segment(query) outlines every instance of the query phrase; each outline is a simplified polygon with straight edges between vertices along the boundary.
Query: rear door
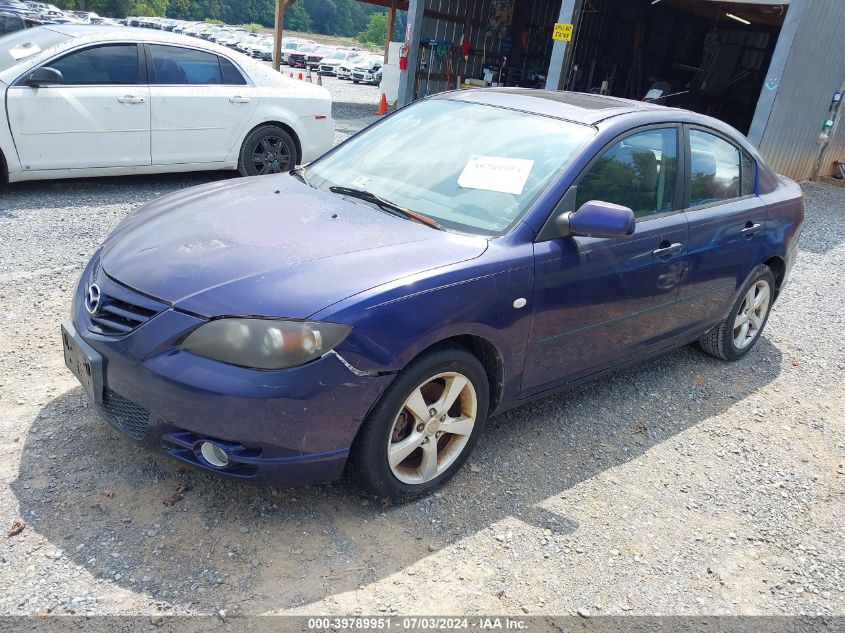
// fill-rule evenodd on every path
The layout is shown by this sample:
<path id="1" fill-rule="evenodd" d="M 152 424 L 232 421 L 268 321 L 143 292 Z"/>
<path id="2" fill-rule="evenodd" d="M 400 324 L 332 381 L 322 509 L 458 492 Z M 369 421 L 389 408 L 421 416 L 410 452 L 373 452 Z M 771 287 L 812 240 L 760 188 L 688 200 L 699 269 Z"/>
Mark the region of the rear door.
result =
<path id="1" fill-rule="evenodd" d="M 260 101 L 258 91 L 232 62 L 226 58 L 207 51 L 184 47 L 153 44 L 147 46 L 152 108 L 151 115 L 152 161 L 154 165 L 223 162 L 243 136 L 247 125 Z"/>
<path id="2" fill-rule="evenodd" d="M 731 306 L 736 292 L 756 264 L 762 262 L 763 233 L 766 217 L 765 204 L 756 193 L 756 165 L 751 157 L 726 137 L 708 128 L 687 125 L 685 147 L 688 155 L 686 213 L 690 228 L 689 271 L 680 292 L 678 309 L 684 311 L 699 328 L 724 318 Z"/>
<path id="3" fill-rule="evenodd" d="M 138 44 L 133 43 L 93 46 L 74 51 L 44 65 L 62 72 L 62 84 L 33 88 L 19 81 L 7 90 L 7 105 L 9 121 L 22 166 L 27 171 L 62 169 L 142 166 L 150 164 L 150 95 Z"/>
<path id="4" fill-rule="evenodd" d="M 535 244 L 535 283 L 534 312 L 522 388 L 527 393 L 540 391 L 644 354 L 662 345 L 686 327 L 673 308 L 686 270 L 688 230 L 682 202 L 678 164 L 680 126 L 670 125 L 641 129 L 612 143 L 588 166 L 576 184 L 577 191 L 573 209 L 592 199 L 624 205 L 633 209 L 637 220 L 635 235 L 629 239 L 565 237 Z"/>

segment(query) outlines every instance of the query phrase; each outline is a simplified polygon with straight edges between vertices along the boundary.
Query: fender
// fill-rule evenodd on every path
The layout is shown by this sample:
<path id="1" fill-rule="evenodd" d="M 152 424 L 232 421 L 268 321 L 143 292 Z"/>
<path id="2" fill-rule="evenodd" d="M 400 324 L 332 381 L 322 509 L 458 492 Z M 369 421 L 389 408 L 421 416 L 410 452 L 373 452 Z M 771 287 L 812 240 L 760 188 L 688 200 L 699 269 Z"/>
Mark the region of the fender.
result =
<path id="1" fill-rule="evenodd" d="M 524 245 L 521 255 L 508 261 L 504 259 L 501 247 L 492 246 L 469 265 L 465 262 L 424 273 L 423 277 L 397 280 L 344 300 L 309 317 L 315 320 L 356 323 L 355 329 L 337 349 L 338 354 L 360 371 L 397 372 L 430 347 L 450 338 L 469 335 L 482 338 L 496 349 L 501 361 L 504 382 L 502 404 L 516 397 L 526 353 L 531 320 L 534 277 L 533 252 L 531 243 Z M 459 268 L 462 277 L 470 273 L 468 280 L 454 275 Z M 526 297 L 528 302 L 514 302 Z M 409 346 L 403 343 L 409 339 L 413 341 Z"/>

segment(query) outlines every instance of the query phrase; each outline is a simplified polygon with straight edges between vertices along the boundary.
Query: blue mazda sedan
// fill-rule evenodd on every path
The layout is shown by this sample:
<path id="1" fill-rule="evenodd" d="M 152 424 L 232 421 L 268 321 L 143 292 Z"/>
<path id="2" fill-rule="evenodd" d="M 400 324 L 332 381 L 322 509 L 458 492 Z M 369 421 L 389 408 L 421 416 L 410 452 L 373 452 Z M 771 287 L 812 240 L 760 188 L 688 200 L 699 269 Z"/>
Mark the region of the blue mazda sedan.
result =
<path id="1" fill-rule="evenodd" d="M 286 485 L 330 481 L 347 469 L 373 494 L 397 501 L 426 493 L 445 483 L 468 458 L 489 416 L 690 342 L 724 361 L 738 361 L 755 346 L 794 263 L 804 211 L 800 187 L 775 173 L 741 134 L 719 121 L 687 111 L 593 95 L 512 89 L 448 92 L 397 111 L 304 168 L 280 175 L 223 181 L 175 193 L 148 204 L 123 221 L 96 252 L 83 273 L 74 297 L 72 320 L 62 325 L 65 360 L 103 417 L 129 438 L 196 468 L 238 480 Z"/>

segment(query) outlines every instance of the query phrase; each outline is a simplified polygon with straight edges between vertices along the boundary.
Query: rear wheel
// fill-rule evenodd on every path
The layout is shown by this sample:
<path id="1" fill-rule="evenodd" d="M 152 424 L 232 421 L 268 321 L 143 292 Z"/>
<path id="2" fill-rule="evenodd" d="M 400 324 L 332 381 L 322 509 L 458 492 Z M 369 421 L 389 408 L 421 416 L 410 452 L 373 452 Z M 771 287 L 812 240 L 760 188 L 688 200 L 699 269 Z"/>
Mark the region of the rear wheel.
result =
<path id="1" fill-rule="evenodd" d="M 297 162 L 297 154 L 296 145 L 290 134 L 280 127 L 268 124 L 258 127 L 249 134 L 243 144 L 239 157 L 238 170 L 241 175 L 246 176 L 264 175 L 289 171 L 295 167 Z"/>
<path id="2" fill-rule="evenodd" d="M 401 372 L 367 419 L 353 446 L 350 462 L 352 473 L 361 484 L 378 497 L 395 501 L 405 500 L 429 493 L 447 482 L 466 460 L 477 442 L 487 416 L 489 397 L 489 387 L 485 371 L 476 357 L 461 346 L 449 346 L 421 356 Z"/>
<path id="3" fill-rule="evenodd" d="M 759 339 L 768 319 L 774 295 L 775 281 L 772 271 L 766 265 L 761 265 L 754 272 L 744 287 L 729 315 L 725 320 L 702 337 L 699 341 L 700 347 L 707 353 L 720 359 L 734 361 L 740 359 L 752 349 Z"/>

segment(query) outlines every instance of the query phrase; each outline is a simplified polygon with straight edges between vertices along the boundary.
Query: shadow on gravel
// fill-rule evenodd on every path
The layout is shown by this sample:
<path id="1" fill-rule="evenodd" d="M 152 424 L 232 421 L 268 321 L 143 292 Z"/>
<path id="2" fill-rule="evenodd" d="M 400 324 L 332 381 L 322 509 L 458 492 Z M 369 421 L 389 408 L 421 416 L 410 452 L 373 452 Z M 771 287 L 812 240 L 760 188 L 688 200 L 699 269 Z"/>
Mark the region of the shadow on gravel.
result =
<path id="1" fill-rule="evenodd" d="M 135 176 L 118 176 L 105 178 L 84 178 L 49 181 L 32 181 L 3 185 L 2 194 L 2 204 L 16 211 L 36 209 L 89 207 L 95 205 L 145 201 L 154 193 L 167 193 L 181 189 L 216 181 L 237 177 L 237 171 L 209 171 L 203 172 L 173 173 Z"/>
<path id="2" fill-rule="evenodd" d="M 34 421 L 23 448 L 19 475 L 12 485 L 24 521 L 86 572 L 171 604 L 174 609 L 213 610 L 225 608 L 254 613 L 303 605 L 391 576 L 431 555 L 432 551 L 458 543 L 508 517 L 578 538 L 578 523 L 549 509 L 546 501 L 599 474 L 643 455 L 656 445 L 716 415 L 770 383 L 780 372 L 781 352 L 765 339 L 741 362 L 733 364 L 718 362 L 689 347 L 644 363 L 600 381 L 491 419 L 471 460 L 451 483 L 435 495 L 402 506 L 385 508 L 361 496 L 349 481 L 318 487 L 281 490 L 247 487 L 199 473 L 181 472 L 174 463 L 139 450 L 89 409 L 78 387 L 46 404 Z"/>

